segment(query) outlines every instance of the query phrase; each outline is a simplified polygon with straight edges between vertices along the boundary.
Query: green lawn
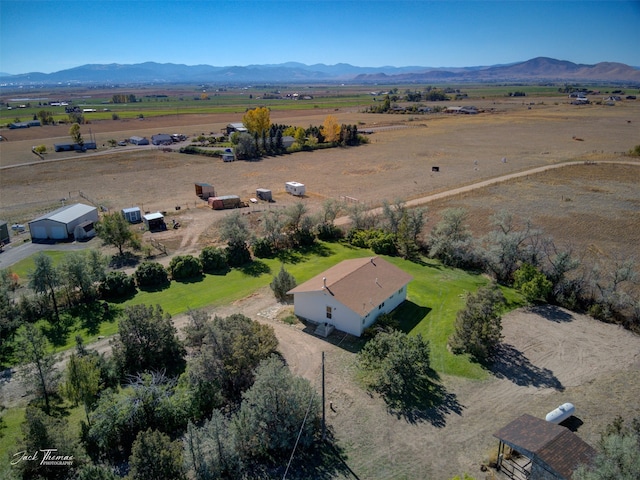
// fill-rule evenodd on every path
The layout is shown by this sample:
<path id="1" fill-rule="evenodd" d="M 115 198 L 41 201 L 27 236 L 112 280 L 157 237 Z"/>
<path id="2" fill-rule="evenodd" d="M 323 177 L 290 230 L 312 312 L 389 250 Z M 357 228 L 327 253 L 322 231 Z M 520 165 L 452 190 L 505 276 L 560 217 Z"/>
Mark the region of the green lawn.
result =
<path id="1" fill-rule="evenodd" d="M 51 328 L 46 321 L 40 321 L 58 353 L 75 346 L 75 336 L 79 334 L 83 337 L 85 344 L 90 344 L 101 336 L 110 336 L 117 333 L 117 319 L 120 312 L 129 305 L 159 305 L 171 315 L 178 315 L 191 309 L 230 304 L 269 284 L 283 265 L 296 279 L 299 284 L 343 260 L 370 255 L 371 251 L 352 247 L 348 244 L 319 242 L 313 249 L 305 252 L 292 252 L 275 259 L 258 259 L 245 269 L 233 269 L 225 275 L 204 275 L 200 280 L 189 282 L 171 282 L 168 287 L 157 291 L 140 291 L 132 298 L 120 303 L 111 303 L 108 312 L 104 312 L 99 305 L 79 307 L 72 312 L 66 312 L 62 315 L 64 327 L 56 330 Z M 465 356 L 457 356 L 450 353 L 447 348 L 448 337 L 453 333 L 456 314 L 464 305 L 464 295 L 489 282 L 485 276 L 456 269 L 446 268 L 434 260 L 427 260 L 417 263 L 393 257 L 385 257 L 414 277 L 408 288 L 408 301 L 397 310 L 396 315 L 401 321 L 403 330 L 411 334 L 420 333 L 430 341 L 432 352 L 432 362 L 434 369 L 441 373 L 472 378 L 483 378 L 487 373 L 477 364 L 472 362 Z M 508 310 L 522 305 L 522 298 L 511 289 L 503 289 L 509 303 Z M 33 266 L 33 258 L 17 263 L 13 270 L 23 278 Z M 54 263 L 60 262 L 64 255 L 61 251 L 46 252 L 54 258 Z"/>

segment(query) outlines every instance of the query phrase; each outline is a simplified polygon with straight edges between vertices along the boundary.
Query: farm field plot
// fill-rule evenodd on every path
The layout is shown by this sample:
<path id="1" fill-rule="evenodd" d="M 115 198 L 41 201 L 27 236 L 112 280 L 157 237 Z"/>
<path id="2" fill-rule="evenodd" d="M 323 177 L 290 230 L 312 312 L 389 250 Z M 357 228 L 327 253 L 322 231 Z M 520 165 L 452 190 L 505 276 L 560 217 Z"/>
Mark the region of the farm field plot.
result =
<path id="1" fill-rule="evenodd" d="M 338 121 L 374 131 L 367 145 L 264 158 L 258 162 L 227 162 L 150 148 L 99 148 L 97 154 L 47 154 L 43 163 L 30 152 L 31 146 L 68 140 L 68 127 L 48 127 L 12 132 L 13 138 L 0 144 L 0 219 L 23 224 L 67 197 L 80 202 L 79 191 L 111 210 L 137 205 L 148 211 L 166 211 L 183 226 L 178 230 L 146 235 L 168 245 L 171 253 L 194 252 L 215 240 L 214 221 L 227 212 L 213 212 L 194 196 L 193 182 L 210 182 L 221 195 L 234 194 L 246 199 L 255 196 L 255 188 L 272 188 L 277 207 L 299 201 L 284 193 L 284 183 L 293 179 L 308 186 L 304 201 L 313 211 L 327 198 L 353 197 L 373 208 L 388 200 L 411 200 L 538 167 L 576 161 L 583 163 L 512 180 L 428 203 L 428 231 L 445 207 L 466 207 L 470 226 L 477 237 L 488 232 L 490 215 L 506 207 L 522 218 L 528 218 L 562 245 L 570 244 L 583 253 L 602 259 L 640 257 L 640 164 L 620 165 L 604 162 L 637 162 L 623 153 L 639 143 L 640 103 L 630 102 L 611 107 L 591 105 L 577 108 L 557 99 L 536 99 L 533 105 L 502 99 L 473 102 L 487 111 L 478 115 L 378 115 L 361 113 L 357 108 L 272 113 L 271 121 L 299 126 L 321 125 L 327 114 L 335 115 Z M 388 412 L 380 398 L 371 397 L 354 382 L 355 354 L 274 319 L 282 306 L 275 304 L 265 290 L 221 310 L 233 309 L 274 325 L 284 356 L 295 372 L 318 384 L 320 353 L 326 350 L 328 398 L 336 408 L 328 412 L 329 422 L 353 472 L 361 479 L 447 479 L 465 472 L 484 479 L 480 467 L 498 444 L 491 434 L 524 412 L 540 416 L 569 400 L 577 406 L 578 436 L 595 446 L 603 427 L 618 415 L 632 418 L 640 409 L 640 338 L 620 328 L 559 309 L 517 310 L 503 318 L 506 354 L 488 380 L 476 381 L 446 376 L 441 380 L 448 395 L 445 406 L 423 418 L 407 419 Z M 100 121 L 90 125 L 97 142 L 163 132 L 193 134 L 220 130 L 226 123 L 240 121 L 243 114 L 229 114 L 147 118 L 143 121 Z"/>

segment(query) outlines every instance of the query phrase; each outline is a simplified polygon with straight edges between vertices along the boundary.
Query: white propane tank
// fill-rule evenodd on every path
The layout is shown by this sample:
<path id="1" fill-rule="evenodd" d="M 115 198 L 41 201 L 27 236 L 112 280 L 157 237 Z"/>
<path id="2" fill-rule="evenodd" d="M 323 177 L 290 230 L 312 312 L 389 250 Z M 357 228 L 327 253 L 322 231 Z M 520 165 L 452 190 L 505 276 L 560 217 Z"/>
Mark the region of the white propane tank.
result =
<path id="1" fill-rule="evenodd" d="M 554 410 L 548 413 L 545 417 L 546 421 L 556 424 L 558 424 L 565 420 L 575 413 L 575 406 L 571 403 L 564 403 Z"/>

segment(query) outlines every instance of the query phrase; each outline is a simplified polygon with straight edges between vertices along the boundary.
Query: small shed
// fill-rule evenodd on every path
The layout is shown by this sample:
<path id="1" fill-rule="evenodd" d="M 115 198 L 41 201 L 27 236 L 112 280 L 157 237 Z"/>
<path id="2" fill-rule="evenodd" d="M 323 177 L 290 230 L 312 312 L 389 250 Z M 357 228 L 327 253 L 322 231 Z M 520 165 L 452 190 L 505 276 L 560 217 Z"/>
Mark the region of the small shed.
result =
<path id="1" fill-rule="evenodd" d="M 290 181 L 285 183 L 285 187 L 286 191 L 292 195 L 297 196 L 304 196 L 306 189 L 305 185 L 301 183 L 293 181 Z"/>
<path id="2" fill-rule="evenodd" d="M 128 208 L 125 208 L 121 210 L 123 216 L 128 222 L 133 223 L 138 223 L 142 221 L 141 211 L 139 207 L 132 207 Z"/>
<path id="3" fill-rule="evenodd" d="M 210 197 L 208 200 L 208 204 L 212 209 L 217 210 L 227 209 L 234 208 L 239 208 L 241 205 L 240 197 L 236 195 L 225 195 L 227 196 Z"/>
<path id="4" fill-rule="evenodd" d="M 524 414 L 493 434 L 499 441 L 497 468 L 513 475 L 519 474 L 530 480 L 570 480 L 576 468 L 582 464 L 589 464 L 595 456 L 597 451 L 564 426 L 554 424 L 542 419 L 530 415 Z M 506 445 L 530 460 L 524 466 L 507 459 L 503 453 Z"/>
<path id="5" fill-rule="evenodd" d="M 76 226 L 88 222 L 94 223 L 98 221 L 98 208 L 79 203 L 62 207 L 29 222 L 29 228 L 32 240 L 33 242 L 51 240 L 66 240 L 73 236 Z"/>
<path id="6" fill-rule="evenodd" d="M 195 183 L 195 192 L 197 196 L 204 200 L 206 200 L 211 197 L 215 197 L 215 191 L 214 186 L 207 183 L 201 183 L 197 182 L 199 183 Z"/>
<path id="7" fill-rule="evenodd" d="M 8 222 L 4 221 L 0 221 L 0 245 L 3 245 L 11 242 L 8 225 Z"/>
<path id="8" fill-rule="evenodd" d="M 273 201 L 272 195 L 272 191 L 268 189 L 261 188 L 257 188 L 259 189 L 256 189 L 256 197 L 261 200 L 268 201 L 270 202 Z"/>
<path id="9" fill-rule="evenodd" d="M 145 137 L 135 136 L 133 136 L 129 138 L 129 143 L 136 145 L 149 145 L 149 140 Z"/>
<path id="10" fill-rule="evenodd" d="M 164 215 L 159 212 L 147 214 L 142 217 L 145 225 L 149 231 L 157 231 L 166 230 L 166 225 L 164 219 Z"/>

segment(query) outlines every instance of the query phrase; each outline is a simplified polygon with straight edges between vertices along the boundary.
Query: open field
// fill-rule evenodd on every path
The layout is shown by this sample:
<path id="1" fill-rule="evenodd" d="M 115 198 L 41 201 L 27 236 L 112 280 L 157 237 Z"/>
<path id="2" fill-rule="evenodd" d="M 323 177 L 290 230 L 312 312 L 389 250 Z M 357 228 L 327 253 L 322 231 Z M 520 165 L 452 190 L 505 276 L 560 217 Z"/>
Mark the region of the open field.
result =
<path id="1" fill-rule="evenodd" d="M 353 197 L 373 207 L 385 200 L 410 200 L 527 169 L 578 160 L 589 165 L 571 166 L 506 182 L 428 204 L 429 227 L 438 220 L 440 209 L 461 205 L 470 211 L 469 223 L 476 236 L 487 232 L 490 215 L 503 207 L 531 220 L 561 244 L 568 244 L 597 259 L 640 257 L 640 165 L 613 165 L 604 161 L 635 161 L 623 154 L 639 142 L 640 102 L 623 102 L 613 107 L 568 105 L 566 98 L 535 99 L 534 105 L 525 105 L 522 100 L 501 98 L 472 102 L 488 111 L 475 116 L 362 114 L 358 108 L 272 112 L 272 121 L 302 126 L 320 125 L 329 112 L 341 122 L 375 130 L 366 146 L 264 158 L 257 162 L 225 163 L 207 158 L 162 152 L 156 149 L 101 148 L 98 154 L 47 154 L 45 158 L 59 161 L 41 162 L 30 151 L 31 146 L 69 140 L 66 126 L 0 132 L 9 136 L 9 142 L 0 142 L 0 167 L 36 162 L 0 170 L 0 218 L 25 224 L 35 214 L 69 196 L 80 202 L 79 190 L 100 204 L 115 209 L 138 205 L 149 211 L 164 210 L 184 226 L 178 230 L 146 235 L 169 245 L 170 253 L 198 251 L 204 244 L 215 241 L 214 220 L 225 213 L 208 210 L 194 195 L 193 182 L 207 182 L 215 185 L 218 193 L 251 197 L 259 187 L 272 189 L 278 206 L 296 201 L 284 193 L 284 181 L 294 180 L 306 183 L 308 195 L 303 201 L 313 210 L 326 198 Z M 505 350 L 502 361 L 488 379 L 479 381 L 444 375 L 442 380 L 448 399 L 442 407 L 420 418 L 397 417 L 354 383 L 355 356 L 337 335 L 331 344 L 306 333 L 302 326 L 288 326 L 275 319 L 284 307 L 273 302 L 268 291 L 263 290 L 228 307 L 274 325 L 283 354 L 294 371 L 318 383 L 321 351 L 327 351 L 327 401 L 333 401 L 336 411 L 328 410 L 331 426 L 353 472 L 361 479 L 446 479 L 465 471 L 484 479 L 479 469 L 497 443 L 491 434 L 523 412 L 541 416 L 567 400 L 577 405 L 578 435 L 594 446 L 603 427 L 618 414 L 631 419 L 640 409 L 640 339 L 627 331 L 558 309 L 518 310 L 504 317 Z M 91 129 L 100 145 L 110 139 L 165 132 L 190 134 L 220 130 L 227 123 L 241 120 L 242 113 L 230 114 L 158 117 L 141 120 L 92 122 Z"/>

